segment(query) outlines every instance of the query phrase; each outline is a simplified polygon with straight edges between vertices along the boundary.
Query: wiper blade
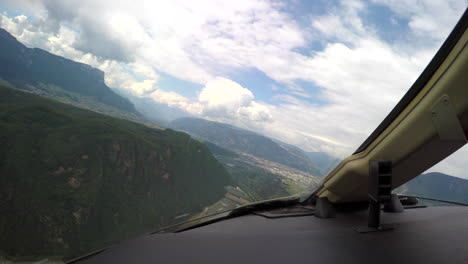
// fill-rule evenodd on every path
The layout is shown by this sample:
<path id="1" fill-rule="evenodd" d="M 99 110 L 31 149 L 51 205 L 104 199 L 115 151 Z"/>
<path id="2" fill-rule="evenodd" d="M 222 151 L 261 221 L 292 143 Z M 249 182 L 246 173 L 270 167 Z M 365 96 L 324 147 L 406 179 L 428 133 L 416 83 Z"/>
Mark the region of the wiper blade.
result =
<path id="1" fill-rule="evenodd" d="M 252 203 L 233 209 L 228 216 L 235 217 L 251 213 L 252 212 L 260 210 L 265 210 L 294 205 L 299 203 L 301 198 L 298 196 L 289 196 L 291 197 L 286 197 L 282 198 L 267 200 L 259 202 Z"/>
<path id="2" fill-rule="evenodd" d="M 177 233 L 200 227 L 205 226 L 217 222 L 245 215 L 261 210 L 267 210 L 277 208 L 290 206 L 299 204 L 301 201 L 301 197 L 297 196 L 292 196 L 288 197 L 274 199 L 251 203 L 231 210 L 217 215 L 205 221 L 196 223 L 192 225 L 183 227 L 173 232 Z"/>
<path id="3" fill-rule="evenodd" d="M 418 196 L 402 194 L 397 196 L 402 197 L 407 197 L 420 199 L 425 200 L 435 201 L 437 202 L 453 204 L 463 206 L 468 206 L 468 203 L 466 203 L 454 201 L 439 199 L 427 197 Z"/>
<path id="4" fill-rule="evenodd" d="M 82 255 L 78 257 L 68 260 L 65 261 L 65 264 L 72 264 L 77 263 L 86 259 L 92 257 L 101 253 L 110 248 L 112 246 L 107 246 L 109 247 L 102 248 L 88 253 L 84 255 Z"/>

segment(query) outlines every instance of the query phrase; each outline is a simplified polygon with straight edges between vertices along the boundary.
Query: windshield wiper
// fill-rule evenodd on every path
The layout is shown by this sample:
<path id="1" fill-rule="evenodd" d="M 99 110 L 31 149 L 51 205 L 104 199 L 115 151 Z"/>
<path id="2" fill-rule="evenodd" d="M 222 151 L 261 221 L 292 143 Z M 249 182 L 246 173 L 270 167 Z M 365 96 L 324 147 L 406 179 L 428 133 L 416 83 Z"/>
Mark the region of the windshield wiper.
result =
<path id="1" fill-rule="evenodd" d="M 256 211 L 267 210 L 284 207 L 296 205 L 301 202 L 301 196 L 290 196 L 288 197 L 280 198 L 251 203 L 231 210 L 226 212 L 214 215 L 208 219 L 202 222 L 196 223 L 192 225 L 188 226 L 184 226 L 181 224 L 183 227 L 174 231 L 176 233 L 181 232 L 200 227 L 205 226 L 217 222 L 245 215 L 252 213 Z M 163 232 L 165 231 L 161 230 Z"/>
<path id="2" fill-rule="evenodd" d="M 468 206 L 468 203 L 459 202 L 455 201 L 446 200 L 433 198 L 428 197 L 418 196 L 402 194 L 398 196 L 401 198 L 404 197 L 415 198 L 425 200 L 434 201 L 438 202 L 445 203 L 453 204 L 463 206 Z"/>

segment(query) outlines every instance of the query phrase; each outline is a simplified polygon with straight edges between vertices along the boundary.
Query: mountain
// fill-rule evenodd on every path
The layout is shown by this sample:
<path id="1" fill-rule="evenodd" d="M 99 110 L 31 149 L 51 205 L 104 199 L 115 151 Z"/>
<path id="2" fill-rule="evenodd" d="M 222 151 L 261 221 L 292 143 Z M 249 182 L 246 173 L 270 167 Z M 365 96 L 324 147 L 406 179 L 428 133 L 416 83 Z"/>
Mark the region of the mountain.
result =
<path id="1" fill-rule="evenodd" d="M 250 154 L 263 159 L 288 166 L 316 176 L 322 175 L 320 169 L 316 166 L 311 161 L 307 156 L 296 149 L 292 150 L 291 146 L 285 147 L 286 143 L 279 143 L 269 138 L 244 129 L 239 128 L 226 124 L 195 118 L 187 117 L 174 120 L 168 126 L 174 129 L 180 130 L 188 133 L 194 137 L 204 141 L 210 142 L 224 148 Z"/>
<path id="2" fill-rule="evenodd" d="M 300 159 L 309 159 L 315 166 L 319 168 L 320 171 L 320 175 L 324 175 L 330 171 L 341 160 L 324 152 L 307 152 L 293 145 L 289 144 L 277 140 L 273 140 L 281 146 Z"/>
<path id="3" fill-rule="evenodd" d="M 320 168 L 323 175 L 327 173 L 337 165 L 340 160 L 340 159 L 323 152 L 305 152 L 309 159 Z"/>
<path id="4" fill-rule="evenodd" d="M 468 180 L 459 178 L 436 172 L 423 174 L 406 183 L 397 189 L 396 192 L 402 194 L 414 195 L 419 196 L 438 199 L 468 203 Z"/>
<path id="5" fill-rule="evenodd" d="M 29 256 L 38 260 L 42 256 L 61 256 L 69 258 L 101 248 L 115 242 L 180 221 L 180 215 L 190 215 L 201 211 L 207 206 L 220 200 L 226 193 L 225 187 L 231 184 L 231 176 L 214 157 L 205 145 L 184 133 L 171 130 L 154 129 L 137 123 L 78 108 L 25 92 L 0 85 L 0 249 L 10 256 Z"/>
<path id="6" fill-rule="evenodd" d="M 132 103 L 127 99 L 117 94 L 105 85 L 103 72 L 88 65 L 72 61 L 37 48 L 28 48 L 21 43 L 4 29 L 0 28 L 0 80 L 3 79 L 17 88 L 29 91 L 43 96 L 55 98 L 74 105 L 95 111 L 112 115 L 132 119 L 141 119 L 141 115 L 136 110 Z"/>

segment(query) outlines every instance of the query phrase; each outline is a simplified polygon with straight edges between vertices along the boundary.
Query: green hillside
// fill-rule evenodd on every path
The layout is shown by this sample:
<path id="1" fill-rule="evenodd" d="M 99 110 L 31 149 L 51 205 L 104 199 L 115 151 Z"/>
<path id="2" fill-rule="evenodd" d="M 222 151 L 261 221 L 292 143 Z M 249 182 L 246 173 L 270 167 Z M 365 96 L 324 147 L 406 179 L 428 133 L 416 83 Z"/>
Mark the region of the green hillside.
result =
<path id="1" fill-rule="evenodd" d="M 10 256 L 40 258 L 39 256 L 61 256 L 69 258 L 136 235 L 173 223 L 178 215 L 199 212 L 206 206 L 219 200 L 225 193 L 224 187 L 232 183 L 229 174 L 211 154 L 207 147 L 186 134 L 168 129 L 164 130 L 150 128 L 146 126 L 85 110 L 0 85 L 0 249 Z"/>

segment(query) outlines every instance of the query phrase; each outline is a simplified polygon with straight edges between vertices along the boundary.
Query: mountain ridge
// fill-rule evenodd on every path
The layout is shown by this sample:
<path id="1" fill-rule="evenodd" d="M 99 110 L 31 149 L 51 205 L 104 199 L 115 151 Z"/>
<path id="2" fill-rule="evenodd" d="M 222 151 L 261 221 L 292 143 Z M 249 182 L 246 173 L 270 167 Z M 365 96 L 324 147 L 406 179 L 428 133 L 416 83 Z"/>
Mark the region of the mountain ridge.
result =
<path id="1" fill-rule="evenodd" d="M 413 195 L 431 198 L 468 203 L 468 180 L 437 172 L 430 172 L 428 173 L 422 174 L 401 186 L 396 189 L 397 192 L 402 194 Z"/>
<path id="2" fill-rule="evenodd" d="M 210 142 L 230 150 L 234 150 L 251 154 L 260 158 L 283 164 L 292 168 L 301 170 L 305 172 L 310 173 L 316 176 L 321 176 L 321 170 L 313 164 L 307 156 L 303 153 L 294 152 L 284 146 L 286 143 L 279 144 L 277 141 L 257 133 L 228 124 L 221 123 L 193 117 L 184 117 L 172 121 L 168 127 L 186 132 L 201 140 Z"/>
<path id="3" fill-rule="evenodd" d="M 10 83 L 17 88 L 33 92 L 40 95 L 51 97 L 57 96 L 56 90 L 60 90 L 60 99 L 65 99 L 71 102 L 76 102 L 75 106 L 85 105 L 94 110 L 102 111 L 103 107 L 100 104 L 114 108 L 131 116 L 136 119 L 141 118 L 141 115 L 130 101 L 114 92 L 105 84 L 104 77 L 104 72 L 89 65 L 68 59 L 38 48 L 29 48 L 20 42 L 12 35 L 4 29 L 0 28 L 0 78 Z M 95 102 L 88 102 L 90 97 Z M 77 97 L 76 94 L 83 96 L 84 98 Z"/>

